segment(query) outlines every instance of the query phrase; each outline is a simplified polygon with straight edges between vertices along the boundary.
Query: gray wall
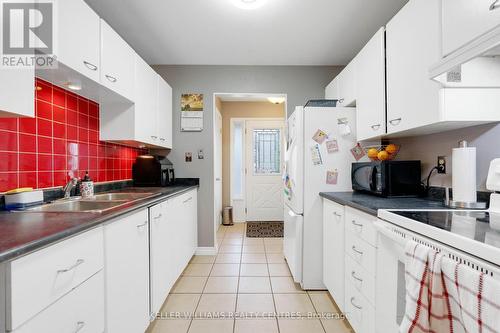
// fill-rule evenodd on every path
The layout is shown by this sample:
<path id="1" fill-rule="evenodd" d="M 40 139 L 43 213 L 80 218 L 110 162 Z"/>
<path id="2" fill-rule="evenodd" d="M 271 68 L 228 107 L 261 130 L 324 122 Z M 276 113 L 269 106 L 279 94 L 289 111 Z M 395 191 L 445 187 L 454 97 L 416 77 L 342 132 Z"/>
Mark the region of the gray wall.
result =
<path id="1" fill-rule="evenodd" d="M 500 158 L 500 125 L 496 124 L 487 124 L 463 129 L 416 137 L 397 139 L 391 141 L 401 144 L 401 150 L 397 159 L 418 159 L 422 161 L 423 165 L 423 174 L 426 177 L 431 168 L 437 164 L 437 156 L 442 155 L 446 156 L 447 164 L 447 174 L 442 175 L 434 174 L 431 179 L 431 184 L 437 186 L 447 186 L 451 187 L 452 153 L 452 149 L 458 146 L 458 141 L 463 140 L 467 140 L 470 146 L 476 147 L 477 155 L 477 182 L 478 190 L 485 190 L 487 175 L 490 161 L 495 158 Z"/>
<path id="2" fill-rule="evenodd" d="M 213 219 L 213 204 L 214 200 L 213 173 L 213 93 L 282 93 L 287 94 L 288 115 L 296 105 L 303 105 L 308 99 L 324 97 L 324 88 L 340 71 L 343 67 L 309 66 L 182 66 L 158 65 L 153 67 L 173 87 L 173 144 L 174 148 L 168 157 L 176 167 L 176 177 L 200 177 L 198 217 L 198 234 L 199 246 L 214 246 Z M 181 93 L 203 93 L 205 104 L 204 128 L 203 132 L 180 132 L 180 97 Z M 193 163 L 184 163 L 184 152 L 193 152 Z M 204 149 L 205 159 L 198 161 L 196 152 L 200 149 Z"/>

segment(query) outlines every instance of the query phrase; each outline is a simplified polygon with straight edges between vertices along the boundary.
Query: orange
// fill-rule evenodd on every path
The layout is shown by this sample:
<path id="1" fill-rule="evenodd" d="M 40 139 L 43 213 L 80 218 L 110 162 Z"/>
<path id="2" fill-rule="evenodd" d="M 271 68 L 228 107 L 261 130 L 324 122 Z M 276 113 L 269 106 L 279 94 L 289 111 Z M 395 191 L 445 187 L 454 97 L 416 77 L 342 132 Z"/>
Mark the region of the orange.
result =
<path id="1" fill-rule="evenodd" d="M 383 161 L 388 160 L 390 156 L 388 152 L 386 151 L 380 151 L 377 156 L 379 160 Z"/>
<path id="2" fill-rule="evenodd" d="M 387 153 L 392 154 L 396 153 L 398 150 L 398 146 L 394 144 L 389 144 L 385 149 L 385 150 Z"/>
<path id="3" fill-rule="evenodd" d="M 367 156 L 371 159 L 377 159 L 378 151 L 376 148 L 370 148 L 367 152 Z"/>

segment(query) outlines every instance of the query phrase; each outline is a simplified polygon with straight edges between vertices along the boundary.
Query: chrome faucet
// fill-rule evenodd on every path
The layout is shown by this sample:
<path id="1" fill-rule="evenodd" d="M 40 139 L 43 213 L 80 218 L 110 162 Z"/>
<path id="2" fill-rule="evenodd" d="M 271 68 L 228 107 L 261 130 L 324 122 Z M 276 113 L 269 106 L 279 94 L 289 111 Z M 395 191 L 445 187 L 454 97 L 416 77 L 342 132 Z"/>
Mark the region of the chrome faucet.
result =
<path id="1" fill-rule="evenodd" d="M 71 195 L 71 191 L 78 183 L 79 179 L 77 178 L 71 178 L 69 182 L 65 185 L 63 189 L 64 193 L 64 198 L 69 198 Z"/>

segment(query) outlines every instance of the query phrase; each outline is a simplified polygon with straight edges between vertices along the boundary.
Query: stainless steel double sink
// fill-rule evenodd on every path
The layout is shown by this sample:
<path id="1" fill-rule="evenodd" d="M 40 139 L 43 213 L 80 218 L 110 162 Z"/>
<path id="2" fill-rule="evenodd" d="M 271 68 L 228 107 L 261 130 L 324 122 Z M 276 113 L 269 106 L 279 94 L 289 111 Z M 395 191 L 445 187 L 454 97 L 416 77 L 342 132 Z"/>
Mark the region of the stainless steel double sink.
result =
<path id="1" fill-rule="evenodd" d="M 22 212 L 60 212 L 69 213 L 74 212 L 101 213 L 114 208 L 139 200 L 140 200 L 153 195 L 155 193 L 102 193 L 89 198 L 75 197 L 65 199 L 61 199 L 48 204 L 46 204 L 25 210 Z"/>

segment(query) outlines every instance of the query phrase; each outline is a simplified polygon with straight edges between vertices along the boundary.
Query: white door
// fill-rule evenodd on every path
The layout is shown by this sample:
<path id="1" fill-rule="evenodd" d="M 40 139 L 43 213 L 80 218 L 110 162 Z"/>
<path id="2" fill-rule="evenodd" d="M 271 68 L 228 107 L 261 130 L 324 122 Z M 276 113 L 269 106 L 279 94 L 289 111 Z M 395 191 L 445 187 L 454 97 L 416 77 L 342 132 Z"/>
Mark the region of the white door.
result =
<path id="1" fill-rule="evenodd" d="M 246 121 L 246 189 L 247 221 L 283 221 L 283 210 L 284 204 L 282 182 L 282 176 L 284 151 L 284 121 L 274 120 L 267 120 L 263 121 Z"/>
<path id="2" fill-rule="evenodd" d="M 215 162 L 214 160 L 215 168 L 215 182 L 214 187 L 215 217 L 214 221 L 216 225 L 216 230 L 221 222 L 222 202 L 222 116 L 219 110 L 216 107 L 215 142 L 214 154 Z"/>

